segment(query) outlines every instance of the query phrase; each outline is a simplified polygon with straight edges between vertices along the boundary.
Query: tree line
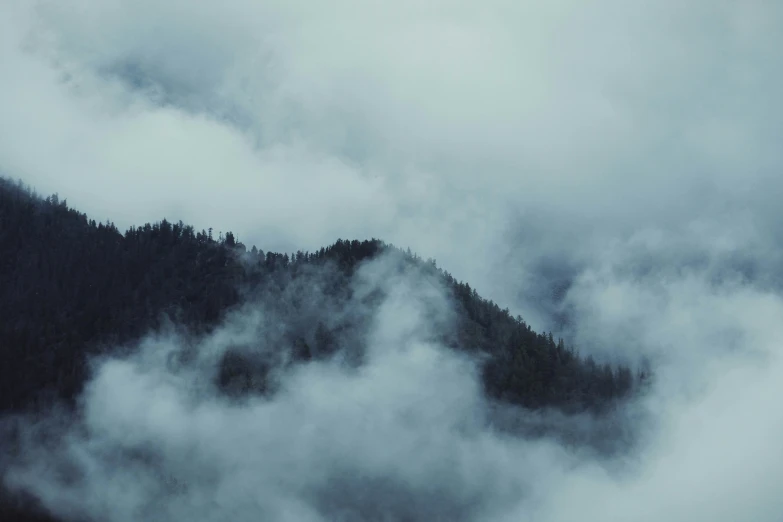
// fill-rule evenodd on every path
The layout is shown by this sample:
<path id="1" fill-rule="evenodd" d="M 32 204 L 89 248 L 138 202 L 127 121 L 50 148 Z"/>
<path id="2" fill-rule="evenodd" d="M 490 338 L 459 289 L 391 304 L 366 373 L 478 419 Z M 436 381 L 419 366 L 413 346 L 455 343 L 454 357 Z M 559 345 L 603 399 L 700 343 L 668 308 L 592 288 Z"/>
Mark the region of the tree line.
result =
<path id="1" fill-rule="evenodd" d="M 181 222 L 162 221 L 131 228 L 122 233 L 110 222 L 98 223 L 54 195 L 42 199 L 25 185 L 0 178 L 0 327 L 0 411 L 19 411 L 49 403 L 53 398 L 73 402 L 87 378 L 87 358 L 130 343 L 172 321 L 197 337 L 213 330 L 228 313 L 261 292 L 284 292 L 312 268 L 329 264 L 335 274 L 325 292 L 348 299 L 350 277 L 361 263 L 383 252 L 395 251 L 403 262 L 438 279 L 444 285 L 457 309 L 456 327 L 441 340 L 452 348 L 485 354 L 481 375 L 488 396 L 530 408 L 555 407 L 569 411 L 599 410 L 632 393 L 650 375 L 624 366 L 611 366 L 583 357 L 550 334 L 534 332 L 529 325 L 436 266 L 435 262 L 376 240 L 339 241 L 315 252 L 275 253 L 244 246 L 231 231 L 214 237 L 212 229 L 199 231 Z M 289 338 L 296 360 L 331 355 L 342 331 L 351 327 L 314 317 L 311 324 L 299 325 Z M 242 359 L 234 356 L 219 373 L 224 384 L 235 374 L 248 376 Z M 296 306 L 285 313 L 297 314 Z"/>

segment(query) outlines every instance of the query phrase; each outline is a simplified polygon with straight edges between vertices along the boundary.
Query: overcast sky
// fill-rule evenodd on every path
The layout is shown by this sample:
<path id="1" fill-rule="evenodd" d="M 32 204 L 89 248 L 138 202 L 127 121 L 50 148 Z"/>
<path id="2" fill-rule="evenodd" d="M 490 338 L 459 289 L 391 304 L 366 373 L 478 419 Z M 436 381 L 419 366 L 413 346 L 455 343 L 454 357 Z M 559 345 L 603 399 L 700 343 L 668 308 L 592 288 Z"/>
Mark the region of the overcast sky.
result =
<path id="1" fill-rule="evenodd" d="M 783 127 L 781 44 L 782 7 L 775 1 L 601 2 L 371 2 L 337 1 L 315 8 L 311 2 L 74 0 L 69 2 L 5 0 L 2 4 L 0 167 L 46 194 L 55 191 L 97 219 L 111 219 L 121 227 L 166 218 L 235 232 L 245 241 L 266 249 L 313 249 L 341 238 L 379 237 L 434 257 L 459 277 L 504 300 L 508 265 L 530 265 L 543 249 L 573 256 L 648 229 L 682 230 L 699 221 L 751 219 L 754 226 L 775 226 L 781 162 L 779 140 Z M 511 256 L 501 245 L 510 234 L 527 247 Z"/>
<path id="2" fill-rule="evenodd" d="M 122 227 L 165 218 L 237 233 L 241 241 L 268 250 L 315 249 L 341 238 L 382 238 L 427 257 L 540 328 L 556 328 L 584 350 L 633 362 L 643 353 L 659 362 L 661 379 L 649 407 L 658 412 L 659 431 L 642 459 L 643 478 L 620 486 L 595 471 L 555 480 L 552 486 L 582 507 L 543 503 L 542 520 L 591 520 L 578 499 L 601 498 L 617 508 L 596 509 L 596 520 L 621 520 L 636 503 L 651 512 L 638 520 L 781 520 L 781 501 L 770 485 L 782 481 L 780 444 L 783 422 L 776 399 L 783 391 L 781 298 L 783 162 L 783 3 L 773 0 L 618 1 L 334 1 L 322 4 L 300 1 L 73 0 L 68 2 L 0 0 L 0 171 L 45 193 L 59 192 L 74 207 Z"/>

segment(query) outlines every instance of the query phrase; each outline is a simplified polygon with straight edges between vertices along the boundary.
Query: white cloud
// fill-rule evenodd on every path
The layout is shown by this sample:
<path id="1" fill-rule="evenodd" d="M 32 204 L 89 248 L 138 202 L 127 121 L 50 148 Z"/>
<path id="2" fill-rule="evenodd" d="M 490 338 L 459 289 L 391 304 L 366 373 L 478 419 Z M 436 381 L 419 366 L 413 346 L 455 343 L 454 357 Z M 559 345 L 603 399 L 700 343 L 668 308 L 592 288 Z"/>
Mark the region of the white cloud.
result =
<path id="1" fill-rule="evenodd" d="M 561 226 L 583 228 L 589 222 L 608 229 L 608 235 L 656 222 L 664 212 L 673 224 L 706 211 L 715 199 L 728 203 L 738 189 L 759 181 L 737 204 L 756 203 L 765 196 L 761 182 L 779 184 L 771 175 L 781 165 L 774 139 L 778 119 L 765 108 L 771 106 L 780 77 L 772 67 L 775 26 L 763 21 L 781 16 L 777 7 L 763 2 L 741 7 L 703 2 L 651 6 L 604 2 L 588 8 L 571 2 L 484 5 L 338 2 L 327 10 L 299 3 L 254 3 L 234 0 L 219 7 L 181 2 L 38 2 L 34 8 L 11 2 L 4 9 L 9 12 L 4 77 L 11 79 L 2 98 L 10 129 L 2 164 L 44 189 L 70 193 L 72 202 L 124 225 L 174 214 L 202 227 L 231 228 L 239 235 L 268 246 L 314 247 L 345 235 L 381 235 L 440 258 L 491 291 L 499 284 L 481 273 L 480 263 L 461 260 L 455 241 L 432 242 L 432 237 L 460 238 L 466 247 L 483 252 L 499 248 L 499 235 L 508 226 L 508 207 L 527 210 Z M 263 209 L 295 206 L 313 180 L 330 179 L 323 187 L 317 180 L 308 211 L 322 218 L 299 220 Z M 267 168 L 269 150 L 284 150 L 282 164 Z M 236 201 L 239 191 L 257 202 L 255 206 Z M 33 42 L 28 53 L 17 47 L 21 41 Z M 322 164 L 342 166 L 328 174 Z M 29 154 L 31 146 L 48 154 Z"/>
<path id="2" fill-rule="evenodd" d="M 103 359 L 85 393 L 82 423 L 47 421 L 26 426 L 25 464 L 9 475 L 11 484 L 28 488 L 56 513 L 118 521 L 139 519 L 254 520 L 261 516 L 281 520 L 431 520 L 445 517 L 451 520 L 673 520 L 778 520 L 782 505 L 774 485 L 783 478 L 779 465 L 783 418 L 774 406 L 779 390 L 782 298 L 749 290 L 714 293 L 707 302 L 691 303 L 694 295 L 709 296 L 697 280 L 680 287 L 666 287 L 651 305 L 638 298 L 632 300 L 647 311 L 651 331 L 641 330 L 646 347 L 671 341 L 682 353 L 673 364 L 663 364 L 652 393 L 608 421 L 648 420 L 631 427 L 636 443 L 607 457 L 562 446 L 553 439 L 522 439 L 488 427 L 492 417 L 482 398 L 472 362 L 429 341 L 434 315 L 447 325 L 451 313 L 438 287 L 411 275 L 400 275 L 382 258 L 364 268 L 355 282 L 356 296 L 350 307 L 361 306 L 363 296 L 379 287 L 388 292 L 367 333 L 367 361 L 358 369 L 331 362 L 316 362 L 288 370 L 276 395 L 237 403 L 215 395 L 211 383 L 216 361 L 231 344 L 262 340 L 279 303 L 256 304 L 239 313 L 197 347 L 197 358 L 175 369 L 165 363 L 184 343 L 176 336 L 150 337 L 136 356 Z M 709 337 L 725 325 L 739 330 L 741 345 L 733 346 L 729 337 Z M 47 446 L 35 442 L 35 429 L 54 429 L 55 438 Z M 574 418 L 572 429 L 600 430 L 600 424 Z M 518 421 L 536 422 L 535 414 L 517 411 Z M 623 315 L 599 303 L 599 315 Z"/>
<path id="3" fill-rule="evenodd" d="M 0 5 L 0 169 L 46 192 L 56 191 L 97 219 L 111 218 L 122 227 L 165 217 L 238 233 L 241 240 L 268 249 L 314 249 L 342 237 L 379 237 L 437 258 L 439 264 L 540 327 L 555 327 L 554 313 L 568 314 L 566 333 L 584 349 L 623 358 L 656 355 L 662 380 L 648 404 L 657 425 L 630 475 L 619 480 L 592 460 L 570 471 L 553 443 L 545 448 L 488 436 L 443 443 L 471 464 L 458 464 L 480 477 L 499 476 L 491 494 L 468 479 L 440 482 L 445 489 L 490 498 L 505 516 L 520 518 L 509 499 L 525 486 L 534 488 L 521 507 L 542 520 L 737 520 L 777 520 L 782 507 L 769 487 L 781 479 L 775 468 L 780 422 L 773 403 L 780 378 L 780 200 L 783 162 L 778 139 L 783 129 L 781 62 L 783 10 L 776 2 L 552 2 L 334 2 L 330 3 L 226 1 L 221 6 L 179 1 L 121 1 L 25 2 L 9 0 Z M 266 431 L 243 413 L 205 403 L 187 410 L 179 382 L 150 384 L 127 363 L 108 364 L 95 384 L 111 396 L 113 380 L 141 393 L 147 385 L 170 397 L 167 414 L 181 419 L 161 433 L 130 403 L 143 438 L 180 449 L 192 443 L 221 454 L 188 470 L 239 460 L 247 446 L 210 439 L 210 423 L 237 422 L 239 438 L 261 430 L 282 456 L 324 447 L 305 434 L 300 442 L 279 439 L 309 419 L 328 434 L 320 444 L 348 451 L 343 433 L 308 408 L 346 409 L 353 393 L 400 408 L 411 400 L 379 385 L 386 379 L 411 375 L 415 395 L 432 389 L 427 378 L 470 404 L 470 377 L 447 373 L 459 365 L 435 349 L 423 347 L 376 367 L 378 380 L 348 379 L 328 368 L 302 378 L 301 416 L 283 419 L 280 431 Z M 400 462 L 376 461 L 413 481 L 419 469 L 411 453 L 420 434 L 426 451 L 448 460 L 427 430 L 392 425 L 387 438 L 350 439 L 365 452 L 352 463 L 371 462 L 380 446 L 399 437 Z M 298 471 L 323 457 L 307 455 L 281 464 L 295 483 L 275 506 L 278 519 L 317 520 L 319 507 L 302 506 Z M 271 480 L 255 462 L 215 496 L 231 505 L 252 480 Z M 528 462 L 546 478 L 537 487 L 524 480 L 536 474 L 507 462 Z M 255 405 L 262 417 L 291 405 Z M 431 415 L 437 403 L 424 401 L 412 414 Z M 364 415 L 357 404 L 341 420 L 349 424 Z M 342 393 L 329 402 L 314 391 L 327 388 Z M 178 430 L 195 422 L 207 424 L 183 435 Z M 449 418 L 431 426 L 441 436 Z M 555 283 L 566 290 L 552 299 Z M 117 436 L 104 436 L 112 448 Z"/>

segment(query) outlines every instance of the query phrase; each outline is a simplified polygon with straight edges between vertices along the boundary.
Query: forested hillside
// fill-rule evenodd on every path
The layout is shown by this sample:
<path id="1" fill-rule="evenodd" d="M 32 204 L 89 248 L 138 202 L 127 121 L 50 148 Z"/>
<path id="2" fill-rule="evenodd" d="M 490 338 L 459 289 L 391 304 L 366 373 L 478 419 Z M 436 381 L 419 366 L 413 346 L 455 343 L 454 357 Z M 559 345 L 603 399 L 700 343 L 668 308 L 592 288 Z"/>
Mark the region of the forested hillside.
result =
<path id="1" fill-rule="evenodd" d="M 432 262 L 377 240 L 337 242 L 316 252 L 277 253 L 247 248 L 230 232 L 213 237 L 212 231 L 197 231 L 190 226 L 165 220 L 120 232 L 112 223 L 96 223 L 55 196 L 41 198 L 25 186 L 0 178 L 0 410 L 3 414 L 42 410 L 54 403 L 72 407 L 88 377 L 90 356 L 134 349 L 134 343 L 151 332 L 174 328 L 195 339 L 213 331 L 232 311 L 263 304 L 282 326 L 273 339 L 258 340 L 279 347 L 280 358 L 256 355 L 252 346 L 227 350 L 213 373 L 216 389 L 230 396 L 274 393 L 274 385 L 268 371 L 277 364 L 296 365 L 345 353 L 353 364 L 361 365 L 363 336 L 370 315 L 382 296 L 372 293 L 364 297 L 357 310 L 352 280 L 363 263 L 387 253 L 401 269 L 445 287 L 456 320 L 437 330 L 436 341 L 452 349 L 474 354 L 480 362 L 485 393 L 491 398 L 529 408 L 553 407 L 567 413 L 605 410 L 616 401 L 632 394 L 647 376 L 627 368 L 597 364 L 591 357 L 583 358 L 550 335 L 534 332 L 525 322 L 478 295 L 467 283 L 459 282 Z M 10 520 L 39 520 L 30 507 L 12 507 L 20 500 L 0 497 L 0 515 Z"/>
<path id="2" fill-rule="evenodd" d="M 630 393 L 639 377 L 630 368 L 596 364 L 590 357 L 584 359 L 549 334 L 539 333 L 492 302 L 482 298 L 466 283 L 459 282 L 430 262 L 379 241 L 341 241 L 312 253 L 282 254 L 247 248 L 229 232 L 213 237 L 212 231 L 197 231 L 191 226 L 163 221 L 129 229 L 123 234 L 112 223 L 96 223 L 55 196 L 42 199 L 18 183 L 0 181 L 0 318 L 0 407 L 4 411 L 20 410 L 55 397 L 71 401 L 85 382 L 87 357 L 131 342 L 171 321 L 195 336 L 212 330 L 229 311 L 263 293 L 280 292 L 312 272 L 308 267 L 332 266 L 327 294 L 336 298 L 350 291 L 348 282 L 357 265 L 385 251 L 395 251 L 403 263 L 443 280 L 458 310 L 457 328 L 441 340 L 456 349 L 488 354 L 483 369 L 485 389 L 490 396 L 531 408 L 551 406 L 571 411 L 598 408 Z M 339 333 L 352 325 L 329 323 L 328 318 L 313 319 L 313 324 L 301 324 L 295 307 L 281 312 L 297 327 L 285 334 L 298 359 L 326 356 L 339 349 Z M 225 384 L 235 375 L 246 375 L 249 361 L 229 356 L 218 373 Z"/>

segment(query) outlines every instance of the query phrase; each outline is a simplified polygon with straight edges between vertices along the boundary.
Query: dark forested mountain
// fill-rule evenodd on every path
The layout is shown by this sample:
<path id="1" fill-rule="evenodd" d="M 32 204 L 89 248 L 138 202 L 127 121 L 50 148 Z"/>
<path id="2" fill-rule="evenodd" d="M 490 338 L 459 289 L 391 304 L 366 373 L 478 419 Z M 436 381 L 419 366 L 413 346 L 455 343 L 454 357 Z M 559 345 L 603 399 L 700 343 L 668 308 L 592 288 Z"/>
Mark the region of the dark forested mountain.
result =
<path id="1" fill-rule="evenodd" d="M 88 377 L 90 357 L 130 349 L 148 333 L 173 328 L 194 340 L 214 330 L 231 312 L 260 303 L 275 314 L 279 327 L 274 339 L 258 341 L 280 347 L 280 358 L 254 352 L 253 345 L 228 349 L 213 372 L 216 389 L 227 396 L 275 392 L 270 369 L 281 364 L 295 365 L 341 353 L 354 364 L 362 364 L 362 333 L 372 310 L 383 296 L 371 291 L 357 308 L 353 279 L 364 263 L 387 253 L 400 270 L 414 273 L 445 288 L 457 319 L 436 330 L 437 342 L 480 359 L 484 390 L 489 398 L 529 408 L 555 408 L 567 413 L 585 411 L 600 412 L 633 392 L 646 375 L 624 367 L 612 367 L 581 356 L 551 335 L 534 332 L 525 322 L 478 295 L 474 289 L 416 255 L 377 240 L 337 242 L 316 252 L 276 253 L 247 248 L 230 232 L 213 237 L 213 233 L 165 220 L 120 232 L 112 223 L 97 223 L 53 195 L 43 199 L 21 184 L 0 178 L 0 414 L 40 410 L 55 402 L 72 408 Z M 12 507 L 16 500 L 0 498 L 0 517 L 6 520 L 37 520 L 30 510 Z"/>
<path id="2" fill-rule="evenodd" d="M 532 408 L 552 406 L 570 411 L 599 408 L 631 392 L 637 379 L 630 368 L 596 364 L 591 358 L 582 358 L 550 334 L 535 333 L 521 318 L 515 318 L 430 262 L 377 240 L 337 242 L 314 253 L 283 254 L 245 248 L 231 232 L 213 238 L 212 230 L 200 232 L 185 224 L 163 221 L 129 229 L 123 234 L 112 223 L 96 223 L 55 196 L 42 199 L 20 184 L 0 179 L 0 396 L 1 411 L 18 411 L 55 397 L 71 402 L 87 378 L 86 358 L 131 342 L 171 321 L 195 336 L 212 330 L 228 312 L 261 294 L 282 293 L 313 272 L 313 267 L 333 266 L 324 293 L 336 302 L 350 290 L 348 282 L 357 266 L 383 252 L 396 252 L 402 264 L 439 278 L 448 289 L 458 312 L 457 327 L 441 340 L 452 348 L 486 354 L 482 378 L 488 396 Z M 299 325 L 285 334 L 297 360 L 327 355 L 338 349 L 338 337 L 352 325 L 333 323 L 326 317 L 303 319 L 294 305 L 280 312 L 287 323 Z M 226 385 L 249 371 L 247 356 L 229 353 L 218 373 L 218 380 Z"/>

